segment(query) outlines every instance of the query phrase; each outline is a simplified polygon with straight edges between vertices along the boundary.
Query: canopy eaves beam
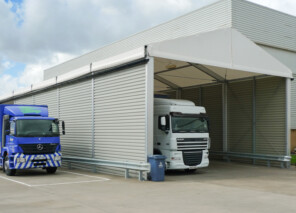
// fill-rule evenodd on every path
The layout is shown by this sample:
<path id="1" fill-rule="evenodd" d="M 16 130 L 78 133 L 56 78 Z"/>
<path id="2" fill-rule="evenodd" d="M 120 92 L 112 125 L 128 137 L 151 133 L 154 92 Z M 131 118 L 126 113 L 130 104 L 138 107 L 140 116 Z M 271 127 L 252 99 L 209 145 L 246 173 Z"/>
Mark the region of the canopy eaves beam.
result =
<path id="1" fill-rule="evenodd" d="M 204 73 L 215 79 L 219 82 L 224 82 L 225 80 L 224 78 L 217 74 L 215 72 L 204 66 L 199 64 L 190 63 L 191 65 Z"/>
<path id="2" fill-rule="evenodd" d="M 174 68 L 170 69 L 163 70 L 156 72 L 155 73 L 155 74 L 159 74 L 172 71 L 181 69 L 193 66 L 190 64 L 188 65 L 186 65 Z"/>
<path id="3" fill-rule="evenodd" d="M 169 81 L 162 77 L 155 74 L 154 76 L 154 80 L 155 79 L 164 84 L 168 86 L 173 89 L 177 89 L 181 88 L 179 86 L 175 84 L 170 81 Z"/>

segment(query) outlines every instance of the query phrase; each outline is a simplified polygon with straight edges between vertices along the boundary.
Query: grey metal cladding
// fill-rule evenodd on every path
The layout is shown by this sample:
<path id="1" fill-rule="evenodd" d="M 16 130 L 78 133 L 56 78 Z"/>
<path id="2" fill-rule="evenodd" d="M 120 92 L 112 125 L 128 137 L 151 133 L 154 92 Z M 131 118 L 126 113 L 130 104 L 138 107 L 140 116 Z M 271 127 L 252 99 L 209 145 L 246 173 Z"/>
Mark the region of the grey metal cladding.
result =
<path id="1" fill-rule="evenodd" d="M 286 114 L 285 107 L 286 103 L 285 96 L 285 78 L 271 77 L 270 78 L 258 79 L 256 81 L 256 146 L 256 154 L 264 154 L 285 155 L 286 145 Z"/>
<path id="2" fill-rule="evenodd" d="M 291 129 L 296 129 L 296 74 L 293 75 L 295 80 L 291 82 Z"/>
<path id="3" fill-rule="evenodd" d="M 260 44 L 264 44 L 270 46 L 278 47 L 282 49 L 286 49 L 296 51 L 296 17 L 277 11 L 243 0 L 232 0 L 232 26 L 237 29 L 246 36 L 253 41 Z"/>
<path id="4" fill-rule="evenodd" d="M 253 111 L 253 80 L 249 81 L 245 81 L 230 83 L 228 85 L 228 119 L 227 124 L 228 122 L 228 151 L 232 152 L 245 153 L 252 153 L 252 139 L 253 133 L 252 135 Z"/>
<path id="5" fill-rule="evenodd" d="M 202 106 L 204 106 L 209 117 L 210 121 L 210 130 L 211 146 L 211 150 L 219 151 L 223 151 L 222 145 L 223 147 L 223 129 L 222 102 L 222 85 L 214 85 L 216 86 L 204 87 L 202 88 L 201 95 L 201 100 Z"/>
<path id="6" fill-rule="evenodd" d="M 56 118 L 58 118 L 58 104 L 57 89 L 52 89 L 50 90 L 41 92 L 34 95 L 34 104 L 41 105 L 47 105 L 48 107 L 49 112 L 49 116 Z"/>
<path id="7" fill-rule="evenodd" d="M 92 152 L 92 96 L 91 89 L 92 87 L 91 80 L 87 80 L 67 85 L 59 88 L 60 94 L 60 100 L 59 98 L 60 106 L 59 111 L 60 115 L 60 119 L 66 121 L 66 135 L 61 136 L 61 144 L 63 148 L 63 155 L 91 158 Z"/>
<path id="8" fill-rule="evenodd" d="M 14 100 L 14 104 L 23 104 L 30 105 L 34 104 L 34 97 L 32 95 L 28 95 L 30 96 L 27 96 L 20 98 Z"/>
<path id="9" fill-rule="evenodd" d="M 45 80 L 62 74 L 91 63 L 92 62 L 104 59 L 151 43 L 191 35 L 202 32 L 214 30 L 220 28 L 231 27 L 231 0 L 223 0 L 198 10 L 177 18 L 165 23 L 141 32 L 124 39 L 111 44 L 79 57 L 46 70 L 44 72 L 44 78 Z"/>
<path id="10" fill-rule="evenodd" d="M 145 65 L 141 65 L 136 67 L 130 68 L 116 72 L 111 73 L 95 78 L 95 132 L 95 157 L 104 160 L 115 160 L 122 161 L 124 160 L 138 162 L 146 162 L 146 150 L 145 139 L 146 135 L 145 128 L 145 74 Z"/>

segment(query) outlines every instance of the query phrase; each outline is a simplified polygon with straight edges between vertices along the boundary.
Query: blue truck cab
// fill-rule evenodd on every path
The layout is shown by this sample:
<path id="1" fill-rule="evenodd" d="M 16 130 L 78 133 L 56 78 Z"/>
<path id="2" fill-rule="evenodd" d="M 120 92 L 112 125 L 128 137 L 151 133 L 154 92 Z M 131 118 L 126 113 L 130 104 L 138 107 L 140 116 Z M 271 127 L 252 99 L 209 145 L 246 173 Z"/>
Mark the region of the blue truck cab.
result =
<path id="1" fill-rule="evenodd" d="M 57 168 L 61 166 L 62 158 L 60 141 L 59 120 L 48 116 L 48 107 L 45 105 L 0 105 L 0 120 L 1 147 L 0 166 L 2 166 L 4 172 L 9 176 L 15 175 L 16 171 L 21 169 L 40 168 L 46 169 L 47 173 L 56 173 Z M 62 121 L 62 133 L 65 134 L 65 125 Z"/>

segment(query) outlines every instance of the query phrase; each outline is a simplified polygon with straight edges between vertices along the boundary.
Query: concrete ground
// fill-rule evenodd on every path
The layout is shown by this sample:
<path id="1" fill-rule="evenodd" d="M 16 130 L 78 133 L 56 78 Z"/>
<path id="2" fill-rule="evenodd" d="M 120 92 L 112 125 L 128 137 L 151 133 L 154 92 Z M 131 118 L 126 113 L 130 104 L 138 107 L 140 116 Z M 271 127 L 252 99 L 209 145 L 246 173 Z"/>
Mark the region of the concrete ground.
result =
<path id="1" fill-rule="evenodd" d="M 77 170 L 59 170 L 55 175 L 47 175 L 43 170 L 33 170 L 20 172 L 14 177 L 8 177 L 0 172 L 0 212 L 33 212 L 84 212 L 109 213 L 124 212 L 128 213 L 157 212 L 169 213 L 206 212 L 294 212 L 296 196 L 296 170 L 294 166 L 290 169 L 271 168 L 234 163 L 212 162 L 209 168 L 201 170 L 193 174 L 187 174 L 183 172 L 169 172 L 165 178 L 165 182 L 140 182 L 135 178 L 126 180 L 122 177 L 91 173 Z"/>

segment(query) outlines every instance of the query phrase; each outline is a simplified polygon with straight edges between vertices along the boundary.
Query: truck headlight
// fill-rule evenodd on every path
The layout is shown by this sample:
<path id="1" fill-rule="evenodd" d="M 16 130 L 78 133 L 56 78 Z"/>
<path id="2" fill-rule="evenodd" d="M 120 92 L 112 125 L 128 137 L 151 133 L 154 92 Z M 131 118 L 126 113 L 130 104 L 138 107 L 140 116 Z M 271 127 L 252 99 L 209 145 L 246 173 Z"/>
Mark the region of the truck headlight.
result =
<path id="1" fill-rule="evenodd" d="M 26 159 L 22 157 L 18 158 L 17 159 L 17 163 L 25 163 L 26 161 Z"/>
<path id="2" fill-rule="evenodd" d="M 60 161 L 61 160 L 61 156 L 55 156 L 54 160 L 56 161 Z"/>

